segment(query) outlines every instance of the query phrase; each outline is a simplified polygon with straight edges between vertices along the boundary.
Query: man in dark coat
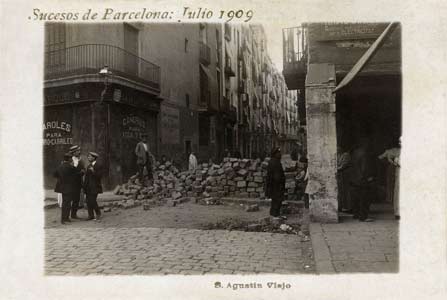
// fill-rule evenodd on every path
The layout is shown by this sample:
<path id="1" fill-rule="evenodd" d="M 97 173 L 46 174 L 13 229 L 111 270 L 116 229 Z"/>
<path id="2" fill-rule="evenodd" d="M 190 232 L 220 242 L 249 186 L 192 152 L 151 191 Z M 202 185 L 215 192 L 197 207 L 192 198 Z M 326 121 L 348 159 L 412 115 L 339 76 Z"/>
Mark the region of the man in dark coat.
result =
<path id="1" fill-rule="evenodd" d="M 77 215 L 77 211 L 79 207 L 83 178 L 85 171 L 85 164 L 81 157 L 81 148 L 75 144 L 74 146 L 70 147 L 70 152 L 72 155 L 73 166 L 76 168 L 76 179 L 74 183 L 74 192 L 71 207 L 71 219 L 79 219 Z"/>
<path id="2" fill-rule="evenodd" d="M 55 192 L 63 194 L 62 195 L 61 220 L 61 224 L 68 224 L 65 222 L 71 222 L 69 218 L 72 199 L 75 194 L 75 185 L 77 172 L 75 167 L 72 165 L 71 156 L 70 152 L 64 155 L 64 160 L 54 173 L 54 175 L 57 179 L 56 187 L 55 188 Z"/>
<path id="3" fill-rule="evenodd" d="M 101 212 L 97 203 L 97 195 L 102 193 L 101 176 L 101 167 L 96 161 L 98 154 L 94 152 L 89 152 L 88 158 L 89 164 L 86 171 L 83 188 L 86 195 L 86 199 L 88 211 L 88 218 L 87 220 L 99 220 L 101 216 Z M 95 219 L 94 212 L 96 215 L 96 219 Z"/>
<path id="4" fill-rule="evenodd" d="M 371 218 L 368 218 L 370 204 L 371 202 L 371 196 L 374 195 L 374 181 L 375 175 L 374 156 L 371 150 L 370 143 L 368 138 L 362 138 L 357 146 L 352 151 L 351 156 L 350 181 L 350 189 L 353 208 L 354 218 L 358 218 L 361 222 L 368 222 L 375 221 Z"/>
<path id="5" fill-rule="evenodd" d="M 279 146 L 272 151 L 271 159 L 269 162 L 267 169 L 266 185 L 266 189 L 265 193 L 267 197 L 272 199 L 271 202 L 270 215 L 273 217 L 279 217 L 280 215 L 281 204 L 284 199 L 285 185 L 285 176 L 283 168 L 281 163 L 281 159 L 282 155 Z"/>

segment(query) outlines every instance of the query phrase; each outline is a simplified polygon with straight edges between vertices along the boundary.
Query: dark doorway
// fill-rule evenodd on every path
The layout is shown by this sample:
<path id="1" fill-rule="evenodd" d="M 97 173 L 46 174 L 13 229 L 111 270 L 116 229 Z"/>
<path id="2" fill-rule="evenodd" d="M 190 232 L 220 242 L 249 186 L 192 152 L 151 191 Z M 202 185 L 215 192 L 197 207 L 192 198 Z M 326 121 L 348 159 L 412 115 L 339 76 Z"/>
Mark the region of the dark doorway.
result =
<path id="1" fill-rule="evenodd" d="M 387 149 L 395 147 L 402 133 L 401 127 L 402 113 L 401 86 L 401 76 L 376 76 L 374 77 L 361 77 L 354 80 L 350 86 L 336 95 L 337 140 L 338 154 L 339 155 L 345 152 L 350 152 L 355 145 L 361 138 L 366 137 L 370 140 L 371 150 L 375 158 L 374 167 L 375 165 L 377 175 L 375 187 L 375 193 L 372 197 L 372 202 L 383 203 L 387 202 L 386 191 L 389 187 L 387 181 L 387 164 L 377 157 Z M 339 188 L 342 192 L 341 198 L 349 197 L 347 189 Z M 338 82 L 342 79 L 337 79 Z"/>

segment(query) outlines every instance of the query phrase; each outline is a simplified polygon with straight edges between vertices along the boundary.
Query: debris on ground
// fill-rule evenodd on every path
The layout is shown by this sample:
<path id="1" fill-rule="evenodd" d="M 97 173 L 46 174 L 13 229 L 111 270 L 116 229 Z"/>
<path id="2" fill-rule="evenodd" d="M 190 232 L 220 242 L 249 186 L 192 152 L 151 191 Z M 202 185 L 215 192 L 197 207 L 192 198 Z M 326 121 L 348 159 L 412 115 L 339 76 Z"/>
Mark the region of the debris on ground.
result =
<path id="1" fill-rule="evenodd" d="M 244 221 L 233 218 L 229 218 L 211 223 L 204 224 L 203 227 L 206 230 L 213 230 L 217 229 L 230 230 L 244 231 L 251 232 L 266 232 L 275 233 L 290 234 L 299 235 L 299 233 L 303 234 L 301 230 L 300 231 L 301 225 L 299 224 L 289 224 L 281 223 L 281 224 L 273 222 L 271 218 L 267 217 L 254 222 Z M 301 242 L 304 242 L 307 236 L 301 237 Z"/>
<path id="2" fill-rule="evenodd" d="M 252 204 L 254 205 L 250 205 L 246 206 L 245 211 L 248 212 L 254 212 L 259 211 L 259 205 L 257 204 Z"/>

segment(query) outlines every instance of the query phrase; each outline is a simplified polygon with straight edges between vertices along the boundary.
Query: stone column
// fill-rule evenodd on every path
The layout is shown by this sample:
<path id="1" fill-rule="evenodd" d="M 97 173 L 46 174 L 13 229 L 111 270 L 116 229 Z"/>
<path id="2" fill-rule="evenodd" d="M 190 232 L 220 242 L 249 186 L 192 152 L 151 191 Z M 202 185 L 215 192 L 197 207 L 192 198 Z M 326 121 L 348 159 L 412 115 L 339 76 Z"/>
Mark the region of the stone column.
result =
<path id="1" fill-rule="evenodd" d="M 336 171 L 337 164 L 336 159 L 337 150 L 336 129 L 335 96 L 332 92 L 335 87 L 335 70 L 334 65 L 328 64 L 309 64 L 306 80 L 306 97 L 307 131 L 308 171 L 309 178 L 308 188 L 310 203 L 310 216 L 312 221 L 329 223 L 334 222 L 338 222 L 338 211 Z"/>

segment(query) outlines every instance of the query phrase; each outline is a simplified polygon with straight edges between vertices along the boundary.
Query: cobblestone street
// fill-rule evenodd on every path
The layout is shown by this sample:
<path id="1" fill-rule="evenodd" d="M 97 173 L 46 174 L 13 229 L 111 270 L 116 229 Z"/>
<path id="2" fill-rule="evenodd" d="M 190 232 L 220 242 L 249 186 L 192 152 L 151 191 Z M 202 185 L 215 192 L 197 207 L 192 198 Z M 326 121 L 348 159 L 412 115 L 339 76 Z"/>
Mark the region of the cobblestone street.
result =
<path id="1" fill-rule="evenodd" d="M 296 273 L 311 272 L 315 269 L 309 257 L 312 253 L 309 242 L 301 243 L 297 236 L 292 235 L 215 230 L 211 231 L 193 230 L 195 229 L 119 228 L 69 228 L 65 229 L 47 229 L 46 244 L 46 274 L 55 275 L 118 274 L 122 275 L 141 274 L 205 274 L 210 273 L 231 274 L 278 273 Z"/>
<path id="2" fill-rule="evenodd" d="M 199 230 L 206 223 L 234 217 L 244 220 L 256 220 L 268 216 L 268 208 L 262 206 L 259 212 L 246 212 L 238 206 L 204 206 L 190 203 L 175 207 L 155 207 L 145 212 L 141 207 L 125 210 L 121 209 L 104 214 L 102 222 L 73 221 L 71 225 L 61 226 L 58 221 L 59 209 L 46 209 L 45 271 L 47 275 L 83 275 L 92 274 L 101 275 L 112 274 L 117 275 L 186 274 L 252 274 L 269 273 L 282 274 L 311 273 L 316 272 L 311 242 L 302 242 L 298 235 L 272 233 L 219 230 Z M 79 215 L 85 218 L 85 211 L 81 209 Z"/>

